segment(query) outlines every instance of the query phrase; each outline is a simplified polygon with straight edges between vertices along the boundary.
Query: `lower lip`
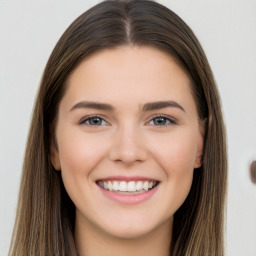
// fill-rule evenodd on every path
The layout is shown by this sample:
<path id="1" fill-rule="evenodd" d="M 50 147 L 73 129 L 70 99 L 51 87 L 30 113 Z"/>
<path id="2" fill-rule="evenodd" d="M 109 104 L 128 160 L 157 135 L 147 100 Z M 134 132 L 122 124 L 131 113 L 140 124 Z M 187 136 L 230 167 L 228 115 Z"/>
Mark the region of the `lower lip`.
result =
<path id="1" fill-rule="evenodd" d="M 105 196 L 110 199 L 119 203 L 126 204 L 138 204 L 143 202 L 151 198 L 156 192 L 158 190 L 159 184 L 157 186 L 150 190 L 146 192 L 142 193 L 129 195 L 125 194 L 121 194 L 114 192 L 109 191 L 102 188 L 103 187 L 98 186 L 101 191 L 103 194 Z"/>

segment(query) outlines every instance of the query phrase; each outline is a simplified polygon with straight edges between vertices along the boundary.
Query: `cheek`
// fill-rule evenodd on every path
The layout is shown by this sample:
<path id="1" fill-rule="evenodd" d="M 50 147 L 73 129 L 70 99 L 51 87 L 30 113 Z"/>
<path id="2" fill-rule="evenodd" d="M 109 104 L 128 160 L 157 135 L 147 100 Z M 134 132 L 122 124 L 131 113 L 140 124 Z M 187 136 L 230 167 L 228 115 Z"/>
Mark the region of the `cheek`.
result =
<path id="1" fill-rule="evenodd" d="M 153 143 L 150 146 L 152 154 L 165 171 L 167 175 L 180 174 L 193 171 L 197 153 L 197 144 L 196 140 L 195 135 L 188 131 L 189 132 L 182 132 L 174 134 L 174 133 L 168 136 L 163 136 L 154 141 L 155 142 L 157 141 L 157 143 Z"/>
<path id="2" fill-rule="evenodd" d="M 92 177 L 94 172 L 93 171 L 105 155 L 107 146 L 106 144 L 102 143 L 102 139 L 100 135 L 91 136 L 93 134 L 87 135 L 81 131 L 77 132 L 72 129 L 62 130 L 59 134 L 58 142 L 60 163 L 61 165 L 61 174 L 64 186 L 69 196 L 75 205 L 79 209 L 83 209 L 83 205 L 90 204 L 91 199 L 87 197 L 88 193 L 94 186 Z"/>
<path id="3" fill-rule="evenodd" d="M 106 151 L 107 145 L 103 142 L 107 140 L 102 140 L 101 136 L 97 135 L 87 135 L 81 131 L 79 132 L 72 132 L 71 128 L 70 131 L 63 131 L 58 138 L 59 144 L 58 143 L 61 166 L 61 170 L 65 172 L 67 171 L 72 172 L 87 172 L 91 170 L 101 159 L 104 155 Z"/>
<path id="4" fill-rule="evenodd" d="M 164 196 L 167 203 L 168 207 L 166 208 L 167 214 L 171 215 L 175 213 L 179 207 L 183 204 L 190 190 L 192 184 L 194 168 L 194 163 L 196 158 L 197 146 L 194 136 L 189 136 L 190 132 L 189 134 L 183 133 L 182 136 L 170 136 L 164 139 L 159 139 L 157 144 L 152 145 L 151 149 L 152 155 L 154 155 L 155 159 L 161 167 L 165 174 L 164 184 L 165 191 Z"/>
<path id="5" fill-rule="evenodd" d="M 101 160 L 105 156 L 106 152 L 107 145 L 103 143 L 101 137 L 98 135 L 93 136 L 91 135 L 89 136 L 81 131 L 75 132 L 71 129 L 64 130 L 59 134 L 58 141 L 59 154 L 61 169 L 61 173 L 64 184 L 67 191 L 70 197 L 76 197 L 76 195 L 82 193 L 80 186 L 81 180 L 82 183 L 91 182 L 91 174 Z"/>

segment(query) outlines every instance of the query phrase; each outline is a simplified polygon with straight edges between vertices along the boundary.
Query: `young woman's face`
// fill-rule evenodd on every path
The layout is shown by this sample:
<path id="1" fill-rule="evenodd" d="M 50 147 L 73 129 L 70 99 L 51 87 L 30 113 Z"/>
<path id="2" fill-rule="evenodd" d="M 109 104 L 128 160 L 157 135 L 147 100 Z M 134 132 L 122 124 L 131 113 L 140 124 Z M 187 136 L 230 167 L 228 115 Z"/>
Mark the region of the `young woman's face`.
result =
<path id="1" fill-rule="evenodd" d="M 203 144 L 203 137 L 194 100 L 191 93 L 190 80 L 186 74 L 169 55 L 157 49 L 149 47 L 127 47 L 105 50 L 89 57 L 78 66 L 70 77 L 67 91 L 60 103 L 56 131 L 57 149 L 52 145 L 52 162 L 56 169 L 61 171 L 65 188 L 76 207 L 76 225 L 83 227 L 87 230 L 97 230 L 113 236 L 127 238 L 143 236 L 163 227 L 171 228 L 173 215 L 185 200 L 191 187 L 194 168 L 199 168 Z"/>

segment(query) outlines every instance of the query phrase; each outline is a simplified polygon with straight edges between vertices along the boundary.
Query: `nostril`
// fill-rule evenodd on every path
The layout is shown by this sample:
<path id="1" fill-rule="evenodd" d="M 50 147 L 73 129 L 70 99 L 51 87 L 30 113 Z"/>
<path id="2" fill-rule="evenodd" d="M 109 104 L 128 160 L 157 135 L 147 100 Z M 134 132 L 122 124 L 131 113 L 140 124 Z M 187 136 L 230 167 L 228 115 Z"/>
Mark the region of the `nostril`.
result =
<path id="1" fill-rule="evenodd" d="M 129 150 L 122 148 L 118 149 L 112 149 L 109 155 L 110 159 L 113 161 L 119 162 L 123 162 L 127 164 L 130 164 L 136 162 L 142 162 L 146 160 L 148 156 L 146 151 L 145 149 L 137 148 L 133 149 L 135 150 Z"/>

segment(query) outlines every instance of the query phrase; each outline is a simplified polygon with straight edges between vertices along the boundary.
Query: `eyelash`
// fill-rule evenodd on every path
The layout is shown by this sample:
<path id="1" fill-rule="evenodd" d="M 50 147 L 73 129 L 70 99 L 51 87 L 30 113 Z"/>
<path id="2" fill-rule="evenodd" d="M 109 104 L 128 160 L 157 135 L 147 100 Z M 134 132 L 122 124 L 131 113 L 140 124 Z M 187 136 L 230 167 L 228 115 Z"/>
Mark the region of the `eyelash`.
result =
<path id="1" fill-rule="evenodd" d="M 91 115 L 93 116 L 89 116 L 83 119 L 78 123 L 82 125 L 84 124 L 88 126 L 93 126 L 97 127 L 98 126 L 102 126 L 100 125 L 95 125 L 87 124 L 86 122 L 90 120 L 90 119 L 97 118 L 99 118 L 102 122 L 102 120 L 107 124 L 109 125 L 109 123 L 108 123 L 104 120 L 105 119 L 100 116 L 96 115 Z"/>
<path id="2" fill-rule="evenodd" d="M 162 118 L 163 119 L 167 122 L 169 122 L 168 124 L 160 125 L 153 125 L 160 128 L 164 127 L 173 126 L 171 125 L 176 125 L 178 124 L 177 121 L 172 118 L 168 117 L 164 115 L 155 115 L 155 116 L 151 118 L 150 122 L 146 122 L 149 123 L 158 118 Z"/>
<path id="3" fill-rule="evenodd" d="M 169 123 L 162 125 L 158 125 L 150 124 L 159 128 L 166 127 L 179 124 L 177 122 L 177 121 L 169 117 L 167 117 L 163 115 L 154 115 L 156 116 L 152 117 L 150 121 L 146 123 L 148 124 L 158 118 L 162 118 L 163 119 L 167 122 L 169 122 Z M 102 122 L 100 125 L 94 125 L 86 123 L 87 122 L 91 120 L 89 119 L 97 118 L 101 120 L 101 123 L 103 120 L 106 124 L 103 125 L 110 125 L 109 123 L 104 120 L 105 119 L 100 116 L 96 115 L 91 115 L 93 116 L 89 116 L 83 119 L 78 123 L 81 125 L 85 125 L 93 127 L 98 127 L 102 126 Z"/>

